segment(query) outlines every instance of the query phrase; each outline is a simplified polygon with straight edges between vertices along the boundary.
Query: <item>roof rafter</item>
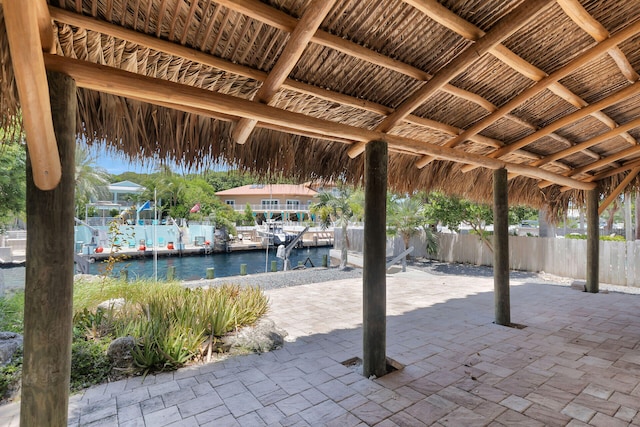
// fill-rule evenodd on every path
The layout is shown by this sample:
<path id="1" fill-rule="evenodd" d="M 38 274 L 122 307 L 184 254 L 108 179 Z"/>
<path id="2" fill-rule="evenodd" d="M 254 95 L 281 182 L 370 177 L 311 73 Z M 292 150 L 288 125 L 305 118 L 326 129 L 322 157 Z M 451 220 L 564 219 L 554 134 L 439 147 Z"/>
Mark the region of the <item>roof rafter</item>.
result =
<path id="1" fill-rule="evenodd" d="M 429 16 L 437 22 L 464 37 L 475 41 L 486 33 L 471 23 L 460 18 L 451 11 L 433 0 L 403 0 Z M 534 65 L 526 61 L 500 43 L 490 51 L 492 55 L 524 76 L 537 82 L 545 78 L 548 74 Z M 572 92 L 559 82 L 555 82 L 547 88 L 552 92 L 578 108 L 582 108 L 588 105 L 586 101 Z M 598 111 L 591 114 L 613 130 L 618 124 L 604 113 Z M 609 37 L 609 33 L 578 4 L 584 13 L 580 16 L 584 19 L 588 19 L 582 15 L 586 15 L 591 19 L 590 24 L 594 26 L 599 25 L 606 33 L 606 37 L 602 38 L 593 37 L 599 42 Z M 417 167 L 422 168 L 435 159 L 428 156 L 417 161 Z M 620 57 L 615 51 L 626 58 L 616 45 L 608 51 L 609 55 Z M 626 133 L 622 135 L 632 145 L 636 144 L 636 140 L 630 134 Z M 452 148 L 460 142 L 455 139 L 443 144 Z M 585 154 L 595 158 L 594 153 L 585 149 Z M 629 78 L 625 73 L 625 69 L 621 67 L 623 74 Z M 567 4 L 576 0 L 566 0 Z M 627 60 L 628 68 L 633 69 Z M 505 117 L 513 118 L 508 113 Z"/>
<path id="2" fill-rule="evenodd" d="M 610 48 L 635 35 L 640 32 L 640 21 L 639 21 L 623 29 L 606 40 L 596 45 L 579 56 L 572 61 L 519 94 L 506 103 L 493 113 L 480 120 L 470 127 L 457 137 L 448 142 L 452 147 L 464 141 L 469 139 L 470 136 L 475 135 L 481 131 L 505 116 L 532 97 L 546 89 L 559 80 L 566 77 L 579 68 L 603 54 Z"/>
<path id="3" fill-rule="evenodd" d="M 47 18 L 42 15 L 47 8 L 44 0 L 24 2 L 19 0 L 4 0 L 2 4 L 13 69 L 22 109 L 30 113 L 23 115 L 24 128 L 32 166 L 34 182 L 40 190 L 52 190 L 57 186 L 61 178 L 61 166 L 52 117 L 48 83 L 43 58 L 43 48 L 42 39 L 48 40 L 44 23 Z M 52 30 L 50 20 L 47 27 Z"/>
<path id="4" fill-rule="evenodd" d="M 590 115 L 594 111 L 599 111 L 637 94 L 640 93 L 640 82 L 637 82 L 601 100 L 573 113 L 565 116 L 551 123 L 545 127 L 525 137 L 511 143 L 487 155 L 492 158 L 498 158 L 525 146 L 559 129 Z"/>
<path id="5" fill-rule="evenodd" d="M 429 81 L 433 76 L 425 71 L 389 57 L 347 40 L 319 29 L 312 38 L 312 42 L 335 50 L 356 58 L 387 69 L 392 70 L 420 81 Z M 291 32 L 295 29 L 296 19 L 263 3 L 253 0 L 220 0 L 216 2 L 227 8 L 238 12 L 283 31 Z M 481 96 L 446 83 L 440 90 L 473 103 L 491 112 L 495 111 L 497 107 Z"/>
<path id="6" fill-rule="evenodd" d="M 151 103 L 160 102 L 173 105 L 176 109 L 190 111 L 191 107 L 234 116 L 249 118 L 285 128 L 288 132 L 295 133 L 299 129 L 307 132 L 354 141 L 386 140 L 392 148 L 416 154 L 431 154 L 454 161 L 476 164 L 492 169 L 505 168 L 509 171 L 536 179 L 545 179 L 559 184 L 587 190 L 595 188 L 595 183 L 586 183 L 531 166 L 511 163 L 415 140 L 308 116 L 276 108 L 256 102 L 182 84 L 143 76 L 119 69 L 53 55 L 45 54 L 45 60 L 48 69 L 69 74 L 76 82 L 78 86 L 105 93 L 132 98 Z"/>
<path id="7" fill-rule="evenodd" d="M 316 0 L 310 4 L 292 33 L 284 49 L 276 63 L 255 96 L 256 101 L 268 104 L 286 79 L 300 58 L 311 39 L 333 6 L 336 0 Z M 247 119 L 241 119 L 236 125 L 232 133 L 232 137 L 236 143 L 242 144 L 245 143 L 257 122 Z"/>
<path id="8" fill-rule="evenodd" d="M 573 21 L 598 42 L 600 42 L 611 36 L 608 31 L 602 24 L 592 17 L 580 3 L 576 0 L 558 0 L 558 4 L 563 10 Z M 608 51 L 609 56 L 614 60 L 624 76 L 631 82 L 637 81 L 640 77 L 629 62 L 625 54 L 617 46 L 612 48 Z"/>
<path id="9" fill-rule="evenodd" d="M 169 54 L 177 56 L 227 72 L 236 74 L 259 81 L 263 81 L 268 77 L 265 72 L 224 60 L 203 52 L 130 30 L 89 17 L 76 14 L 54 7 L 50 7 L 51 16 L 57 21 L 63 23 L 108 35 L 152 49 Z M 368 111 L 385 116 L 393 112 L 392 108 L 366 100 L 349 96 L 287 78 L 281 87 L 289 90 L 313 96 L 333 102 L 338 102 L 351 107 Z M 409 115 L 405 120 L 412 124 L 437 130 L 452 136 L 458 135 L 464 131 L 459 128 L 432 120 L 413 115 Z M 473 135 L 469 140 L 488 147 L 499 148 L 505 145 L 504 142 L 481 135 Z M 536 160 L 542 156 L 518 149 L 515 153 L 523 157 Z M 553 165 L 564 169 L 569 169 L 565 164 L 557 163 Z"/>
<path id="10" fill-rule="evenodd" d="M 636 177 L 640 172 L 640 167 L 635 167 L 637 168 L 632 169 L 619 185 L 601 202 L 598 208 L 598 215 L 601 215 L 605 210 L 625 189 Z"/>
<path id="11" fill-rule="evenodd" d="M 388 132 L 409 114 L 450 81 L 462 72 L 491 49 L 502 42 L 553 4 L 553 0 L 531 0 L 520 5 L 510 13 L 501 18 L 493 27 L 493 28 L 439 71 L 425 84 L 411 95 L 390 115 L 377 127 L 377 131 Z M 365 147 L 359 143 L 349 151 L 349 156 L 354 157 L 362 153 Z"/>
<path id="12" fill-rule="evenodd" d="M 640 145 L 631 147 L 617 152 L 597 161 L 569 171 L 562 174 L 563 176 L 570 177 L 583 174 L 592 170 L 609 165 L 613 162 L 634 155 L 640 154 Z M 601 174 L 598 174 L 587 177 L 583 182 L 592 182 L 597 179 L 595 178 L 602 179 Z M 539 188 L 545 188 L 554 184 L 549 180 L 545 180 L 538 184 Z M 635 159 L 632 161 L 640 161 L 640 159 Z M 625 168 L 624 164 L 621 168 Z"/>
<path id="13" fill-rule="evenodd" d="M 563 158 L 581 151 L 585 148 L 594 146 L 608 140 L 632 129 L 640 126 L 640 118 L 621 125 L 619 128 L 613 129 L 595 137 L 558 152 L 535 161 L 531 163 L 531 166 L 541 166 L 550 162 Z"/>

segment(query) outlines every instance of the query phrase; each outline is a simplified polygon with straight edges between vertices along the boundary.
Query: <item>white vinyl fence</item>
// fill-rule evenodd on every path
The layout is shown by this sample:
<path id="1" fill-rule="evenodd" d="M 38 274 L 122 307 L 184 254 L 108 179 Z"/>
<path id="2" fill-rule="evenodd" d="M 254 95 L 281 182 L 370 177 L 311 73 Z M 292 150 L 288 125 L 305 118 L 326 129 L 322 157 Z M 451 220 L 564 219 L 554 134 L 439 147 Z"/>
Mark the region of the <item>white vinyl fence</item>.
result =
<path id="1" fill-rule="evenodd" d="M 516 270 L 548 273 L 582 280 L 586 279 L 586 240 L 509 236 L 510 268 Z M 622 242 L 600 241 L 600 282 L 623 286 L 640 287 L 640 241 Z M 438 242 L 438 253 L 429 257 L 425 250 L 424 235 L 414 237 L 409 244 L 416 248 L 411 256 L 424 257 L 446 262 L 466 263 L 491 266 L 493 262 L 493 254 L 476 235 L 466 234 L 437 234 Z M 349 250 L 359 252 L 363 250 L 363 228 L 348 228 Z M 387 238 L 387 257 L 396 255 L 404 251 L 404 244 L 401 238 Z M 340 249 L 341 239 L 341 230 L 335 228 L 335 248 Z"/>

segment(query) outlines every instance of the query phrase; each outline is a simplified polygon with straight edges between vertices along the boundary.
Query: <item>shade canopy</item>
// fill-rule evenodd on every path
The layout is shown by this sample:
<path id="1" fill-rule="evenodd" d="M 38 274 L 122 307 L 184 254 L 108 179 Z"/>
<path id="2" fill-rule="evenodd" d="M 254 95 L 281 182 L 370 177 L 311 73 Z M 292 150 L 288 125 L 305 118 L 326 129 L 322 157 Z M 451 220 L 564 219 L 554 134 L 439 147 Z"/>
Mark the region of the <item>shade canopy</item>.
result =
<path id="1" fill-rule="evenodd" d="M 640 35 L 640 2 L 624 0 L 383 0 L 58 0 L 29 2 L 2 0 L 0 100 L 3 127 L 22 116 L 31 154 L 46 148 L 46 121 L 27 119 L 44 114 L 37 107 L 43 76 L 32 63 L 41 62 L 46 69 L 70 74 L 79 86 L 78 135 L 134 158 L 158 157 L 199 166 L 220 160 L 257 173 L 280 172 L 302 178 L 345 178 L 355 183 L 362 179 L 364 146 L 370 140 L 383 139 L 389 143 L 389 188 L 403 191 L 438 189 L 478 200 L 491 201 L 493 169 L 506 168 L 509 173 L 509 201 L 562 211 L 569 201 L 583 202 L 582 191 L 598 187 L 604 197 L 637 187 L 640 168 Z M 44 159 L 44 171 L 56 159 Z"/>

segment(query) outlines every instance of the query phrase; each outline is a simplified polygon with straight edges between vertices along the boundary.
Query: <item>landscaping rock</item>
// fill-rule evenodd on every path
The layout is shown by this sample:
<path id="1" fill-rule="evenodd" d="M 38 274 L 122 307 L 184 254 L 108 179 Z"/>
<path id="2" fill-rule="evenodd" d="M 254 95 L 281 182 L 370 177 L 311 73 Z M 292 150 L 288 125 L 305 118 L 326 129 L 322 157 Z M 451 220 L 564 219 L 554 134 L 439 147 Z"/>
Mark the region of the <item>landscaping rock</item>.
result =
<path id="1" fill-rule="evenodd" d="M 97 307 L 98 309 L 107 310 L 112 310 L 117 311 L 121 309 L 125 304 L 125 299 L 123 298 L 117 298 L 113 299 L 110 299 L 100 303 Z"/>
<path id="2" fill-rule="evenodd" d="M 119 337 L 111 342 L 107 350 L 107 356 L 113 364 L 111 375 L 112 380 L 116 380 L 130 376 L 135 370 L 135 366 L 132 352 L 135 346 L 135 339 L 129 335 L 125 337 Z"/>
<path id="3" fill-rule="evenodd" d="M 241 348 L 258 353 L 262 353 L 277 349 L 282 347 L 284 343 L 284 338 L 287 334 L 287 332 L 277 327 L 271 319 L 263 318 L 256 323 L 255 325 L 243 328 L 233 335 L 223 338 L 224 343 L 234 348 Z"/>
<path id="4" fill-rule="evenodd" d="M 11 332 L 0 332 L 0 366 L 4 366 L 11 362 L 16 352 L 22 349 L 23 343 L 23 335 Z"/>

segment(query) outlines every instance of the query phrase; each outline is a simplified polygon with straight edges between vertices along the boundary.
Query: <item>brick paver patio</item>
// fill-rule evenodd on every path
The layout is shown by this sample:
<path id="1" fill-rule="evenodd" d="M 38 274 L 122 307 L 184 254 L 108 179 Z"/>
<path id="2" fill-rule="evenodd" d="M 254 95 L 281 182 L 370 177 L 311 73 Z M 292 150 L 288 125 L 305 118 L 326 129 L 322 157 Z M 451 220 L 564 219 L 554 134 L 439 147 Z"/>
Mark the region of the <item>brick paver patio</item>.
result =
<path id="1" fill-rule="evenodd" d="M 290 334 L 284 348 L 267 354 L 243 356 L 144 378 L 139 377 L 96 386 L 70 398 L 70 425 L 113 426 L 261 426 L 265 425 L 328 426 L 513 426 L 640 426 L 640 295 L 615 293 L 587 294 L 567 287 L 511 280 L 512 321 L 526 326 L 523 330 L 493 325 L 493 278 L 431 275 L 423 272 L 410 271 L 388 276 L 387 355 L 406 367 L 379 379 L 367 379 L 340 363 L 361 354 L 361 280 L 345 280 L 272 290 L 270 317 Z M 0 406 L 0 425 L 18 426 L 18 404 Z"/>

